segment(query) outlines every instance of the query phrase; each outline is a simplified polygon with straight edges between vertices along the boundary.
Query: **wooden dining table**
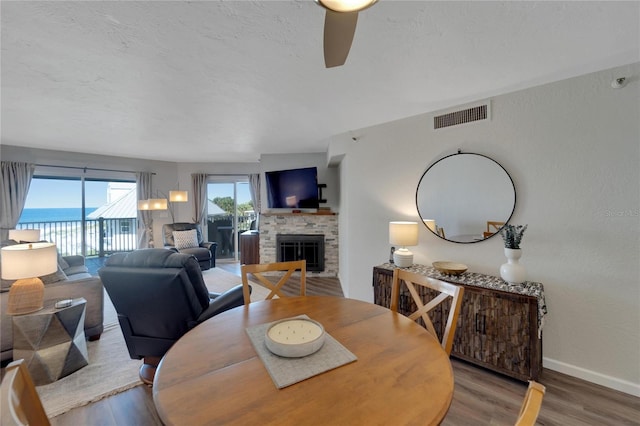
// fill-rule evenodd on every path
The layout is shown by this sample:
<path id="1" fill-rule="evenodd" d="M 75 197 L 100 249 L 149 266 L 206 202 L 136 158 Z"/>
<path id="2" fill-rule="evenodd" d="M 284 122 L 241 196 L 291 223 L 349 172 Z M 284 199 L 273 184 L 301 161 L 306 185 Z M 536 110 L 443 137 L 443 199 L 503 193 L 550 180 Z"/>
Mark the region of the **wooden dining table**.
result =
<path id="1" fill-rule="evenodd" d="M 454 383 L 451 362 L 437 339 L 413 321 L 384 307 L 354 299 L 324 296 L 304 296 L 261 301 L 229 310 L 206 321 L 185 334 L 164 356 L 157 370 L 153 386 L 153 399 L 161 420 L 168 425 L 418 425 L 438 424 L 447 413 L 453 396 Z M 356 356 L 357 360 L 278 390 L 245 330 L 250 327 L 304 314 L 322 324 L 326 332 Z"/>

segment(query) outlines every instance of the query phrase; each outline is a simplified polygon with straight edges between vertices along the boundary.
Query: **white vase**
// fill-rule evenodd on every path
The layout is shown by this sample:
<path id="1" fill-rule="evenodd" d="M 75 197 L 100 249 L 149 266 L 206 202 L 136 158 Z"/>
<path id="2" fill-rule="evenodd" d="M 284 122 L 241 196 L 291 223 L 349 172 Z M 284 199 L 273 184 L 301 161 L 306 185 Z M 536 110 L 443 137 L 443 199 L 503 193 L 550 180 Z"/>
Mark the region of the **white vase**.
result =
<path id="1" fill-rule="evenodd" d="M 511 284 L 519 284 L 526 281 L 526 269 L 518 262 L 522 254 L 522 249 L 513 249 L 505 248 L 504 253 L 507 258 L 507 263 L 502 264 L 500 268 L 500 275 L 503 280 Z"/>

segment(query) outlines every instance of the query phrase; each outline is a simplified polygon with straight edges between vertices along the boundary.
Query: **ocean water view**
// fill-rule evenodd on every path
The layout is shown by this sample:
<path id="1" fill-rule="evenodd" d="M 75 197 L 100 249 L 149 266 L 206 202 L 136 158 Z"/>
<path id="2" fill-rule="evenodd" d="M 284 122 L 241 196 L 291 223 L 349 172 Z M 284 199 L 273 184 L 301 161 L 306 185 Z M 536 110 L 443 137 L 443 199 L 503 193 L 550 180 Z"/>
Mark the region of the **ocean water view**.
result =
<path id="1" fill-rule="evenodd" d="M 136 249 L 137 241 L 136 233 L 137 225 L 137 218 L 106 218 L 102 220 L 88 219 L 82 223 L 82 208 L 25 208 L 16 227 L 17 229 L 30 228 L 40 229 L 40 239 L 55 243 L 58 251 L 62 256 L 73 255 L 82 255 L 86 257 L 98 256 L 102 257 L 111 253 Z M 85 208 L 85 216 L 97 210 L 97 207 Z"/>
<path id="2" fill-rule="evenodd" d="M 82 208 L 24 208 L 19 223 L 49 222 L 62 221 L 74 221 L 82 219 Z M 97 207 L 85 208 L 86 216 L 98 208 Z"/>

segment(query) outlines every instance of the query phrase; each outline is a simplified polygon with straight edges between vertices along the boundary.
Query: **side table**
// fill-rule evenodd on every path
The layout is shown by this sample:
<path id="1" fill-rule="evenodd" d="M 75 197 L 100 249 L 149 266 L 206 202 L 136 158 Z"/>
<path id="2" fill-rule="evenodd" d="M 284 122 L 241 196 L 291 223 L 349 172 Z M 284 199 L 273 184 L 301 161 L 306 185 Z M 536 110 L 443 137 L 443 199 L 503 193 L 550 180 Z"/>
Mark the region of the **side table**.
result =
<path id="1" fill-rule="evenodd" d="M 51 383 L 74 372 L 88 364 L 88 354 L 84 331 L 86 301 L 83 297 L 74 300 L 70 306 L 58 309 L 54 307 L 55 300 L 46 304 L 44 309 L 33 313 L 13 316 L 13 359 L 24 359 L 35 384 L 40 385 Z"/>

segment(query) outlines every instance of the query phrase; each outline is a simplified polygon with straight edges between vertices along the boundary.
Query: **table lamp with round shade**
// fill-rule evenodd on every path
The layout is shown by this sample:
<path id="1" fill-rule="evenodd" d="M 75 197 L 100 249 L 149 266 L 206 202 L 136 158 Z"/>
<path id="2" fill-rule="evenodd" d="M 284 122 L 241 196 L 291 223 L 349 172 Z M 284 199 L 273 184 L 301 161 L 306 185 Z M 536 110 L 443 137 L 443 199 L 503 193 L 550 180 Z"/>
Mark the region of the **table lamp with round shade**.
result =
<path id="1" fill-rule="evenodd" d="M 10 229 L 9 232 L 8 238 L 17 242 L 35 242 L 40 241 L 40 236 L 41 232 L 40 229 Z"/>
<path id="2" fill-rule="evenodd" d="M 396 249 L 393 254 L 394 264 L 399 267 L 407 267 L 413 265 L 413 253 L 408 250 L 405 246 L 416 246 L 418 243 L 418 222 L 413 222 L 395 221 L 393 222 L 389 222 L 389 244 L 394 245 L 401 246 L 401 248 Z"/>
<path id="3" fill-rule="evenodd" d="M 0 252 L 1 270 L 2 279 L 11 280 L 17 280 L 10 287 L 6 314 L 19 315 L 37 311 L 43 308 L 44 292 L 44 285 L 39 276 L 46 275 L 57 271 L 57 251 L 54 243 L 39 243 L 20 244 L 3 247 Z"/>

